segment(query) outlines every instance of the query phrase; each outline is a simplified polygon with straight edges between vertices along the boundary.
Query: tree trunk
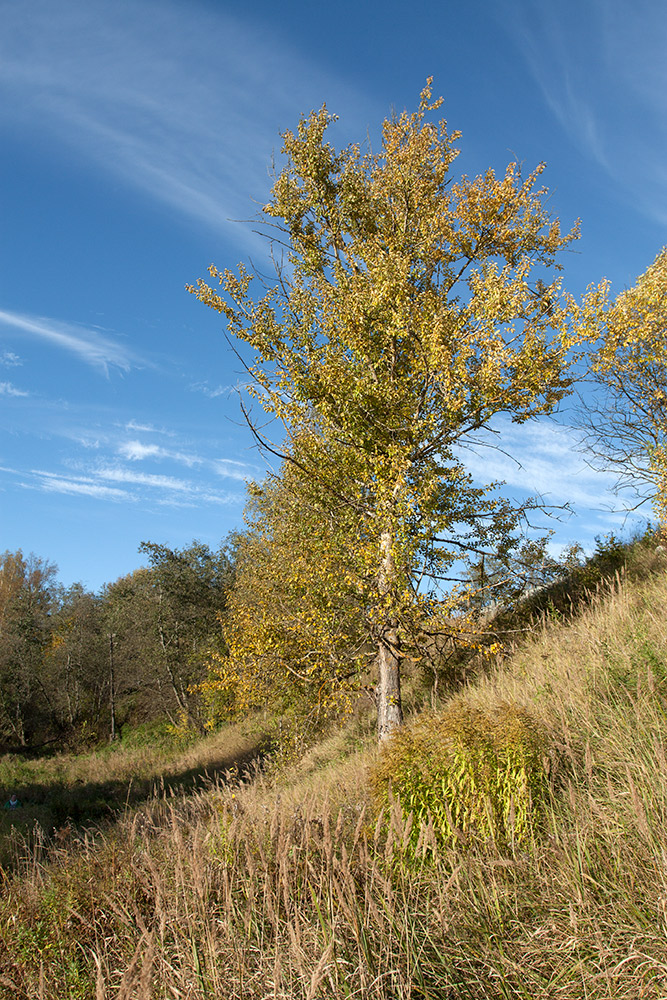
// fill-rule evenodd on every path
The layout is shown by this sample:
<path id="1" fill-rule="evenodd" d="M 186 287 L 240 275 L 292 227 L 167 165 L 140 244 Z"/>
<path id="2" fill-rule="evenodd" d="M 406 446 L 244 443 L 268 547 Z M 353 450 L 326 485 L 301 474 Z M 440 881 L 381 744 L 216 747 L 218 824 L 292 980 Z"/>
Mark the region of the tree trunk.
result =
<path id="1" fill-rule="evenodd" d="M 378 641 L 378 681 L 377 692 L 378 738 L 380 742 L 388 738 L 396 728 L 400 727 L 403 721 L 400 685 L 400 658 L 398 634 L 395 624 L 389 620 L 381 630 Z M 390 594 L 395 578 L 395 568 L 391 533 L 385 530 L 381 537 L 381 560 L 378 587 L 381 599 L 386 599 Z"/>
<path id="2" fill-rule="evenodd" d="M 71 695 L 71 655 L 68 651 L 66 659 L 65 676 L 65 685 L 64 683 L 67 708 L 67 716 L 70 727 L 74 725 L 74 713 Z"/>
<path id="3" fill-rule="evenodd" d="M 109 691 L 110 713 L 110 733 L 109 738 L 110 742 L 114 742 L 117 738 L 116 723 L 116 698 L 115 675 L 114 652 L 114 634 L 110 633 L 109 636 Z"/>
<path id="4" fill-rule="evenodd" d="M 378 643 L 378 657 L 379 679 L 377 690 L 378 736 L 380 742 L 388 738 L 403 722 L 400 686 L 400 659 L 397 653 L 397 635 L 395 629 L 388 628 Z"/>
<path id="5" fill-rule="evenodd" d="M 177 685 L 177 676 L 172 666 L 171 659 L 171 650 L 174 640 L 167 638 L 164 630 L 162 614 L 163 596 L 163 591 L 160 587 L 158 601 L 158 614 L 157 625 L 160 644 L 162 651 L 164 664 L 177 705 L 182 714 L 190 718 L 190 710 L 188 697 L 179 673 Z M 179 643 L 178 638 L 178 621 L 175 625 L 176 662 L 178 662 Z"/>

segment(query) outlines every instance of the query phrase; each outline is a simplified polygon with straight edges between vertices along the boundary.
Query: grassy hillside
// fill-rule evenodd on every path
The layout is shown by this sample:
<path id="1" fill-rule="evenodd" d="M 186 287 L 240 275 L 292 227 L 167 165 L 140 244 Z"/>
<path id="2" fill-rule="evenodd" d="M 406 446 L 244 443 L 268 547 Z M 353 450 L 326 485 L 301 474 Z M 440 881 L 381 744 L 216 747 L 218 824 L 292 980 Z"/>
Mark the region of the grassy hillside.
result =
<path id="1" fill-rule="evenodd" d="M 547 620 L 528 634 L 514 653 L 459 693 L 438 713 L 413 719 L 411 726 L 427 726 L 435 747 L 444 737 L 446 715 L 469 718 L 529 717 L 539 739 L 546 784 L 527 836 L 517 837 L 513 801 L 501 837 L 456 819 L 453 837 L 443 837 L 429 819 L 416 837 L 414 816 L 390 793 L 381 812 L 369 789 L 393 753 L 379 767 L 370 725 L 359 720 L 315 747 L 299 764 L 235 779 L 232 774 L 177 791 L 178 780 L 139 805 L 130 801 L 114 822 L 97 829 L 65 821 L 49 844 L 15 831 L 0 904 L 0 995 L 15 998 L 244 998 L 378 998 L 584 1000 L 667 997 L 667 568 L 645 551 L 638 581 L 619 581 L 568 622 Z M 211 765 L 254 749 L 238 729 L 216 735 L 206 746 Z M 176 777 L 197 772 L 196 746 L 172 770 Z M 70 760 L 58 781 L 67 788 L 77 762 Z M 98 781 L 111 779 L 111 763 L 99 762 Z M 35 772 L 34 787 L 52 780 Z"/>

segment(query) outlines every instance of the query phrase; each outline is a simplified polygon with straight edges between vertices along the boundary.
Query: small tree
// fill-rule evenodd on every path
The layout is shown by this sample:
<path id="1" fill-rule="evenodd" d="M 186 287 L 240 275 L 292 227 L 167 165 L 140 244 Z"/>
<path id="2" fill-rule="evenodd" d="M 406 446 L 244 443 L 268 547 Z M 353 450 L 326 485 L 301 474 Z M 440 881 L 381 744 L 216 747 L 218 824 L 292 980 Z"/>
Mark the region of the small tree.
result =
<path id="1" fill-rule="evenodd" d="M 459 554 L 461 539 L 496 540 L 515 527 L 518 511 L 510 503 L 494 503 L 489 486 L 475 486 L 459 458 L 459 447 L 500 413 L 509 413 L 517 423 L 550 412 L 570 387 L 566 358 L 573 302 L 562 294 L 558 276 L 546 283 L 559 253 L 577 237 L 577 227 L 565 234 L 545 208 L 546 191 L 537 185 L 543 164 L 524 179 L 516 162 L 498 179 L 492 170 L 474 179 L 451 177 L 459 134 L 427 119 L 442 101 L 431 102 L 430 80 L 413 115 L 406 112 L 384 121 L 380 151 L 364 153 L 354 144 L 337 152 L 324 138 L 335 119 L 324 107 L 301 120 L 297 132 L 283 133 L 286 164 L 277 177 L 265 213 L 277 230 L 275 247 L 287 247 L 275 286 L 255 300 L 251 293 L 252 275 L 241 265 L 237 274 L 210 266 L 219 291 L 201 280 L 191 290 L 205 304 L 227 316 L 229 332 L 255 349 L 249 368 L 255 394 L 265 411 L 281 420 L 287 433 L 281 456 L 298 470 L 302 482 L 320 493 L 309 517 L 320 522 L 327 515 L 344 522 L 349 572 L 364 591 L 369 637 L 378 652 L 378 735 L 384 739 L 401 722 L 400 665 L 405 643 L 429 609 L 429 596 L 418 580 L 423 567 L 442 577 Z"/>
<path id="2" fill-rule="evenodd" d="M 599 338 L 590 362 L 591 376 L 601 391 L 602 403 L 591 403 L 583 413 L 588 445 L 600 466 L 614 471 L 618 475 L 617 488 L 633 487 L 640 493 L 640 501 L 653 500 L 657 518 L 664 531 L 667 520 L 667 247 L 662 249 L 646 272 L 639 276 L 634 287 L 621 293 L 603 314 L 602 322 L 587 330 L 589 337 Z"/>
<path id="3" fill-rule="evenodd" d="M 210 655 L 208 680 L 201 686 L 209 706 L 209 721 L 261 707 L 277 710 L 292 708 L 313 721 L 323 721 L 347 702 L 351 688 L 360 689 L 369 655 L 364 600 L 350 573 L 348 549 L 341 542 L 340 520 L 322 510 L 316 485 L 304 483 L 297 468 L 288 463 L 279 475 L 270 474 L 262 484 L 252 484 L 245 514 L 248 530 L 239 537 L 235 580 L 222 621 L 225 641 L 223 649 Z"/>
<path id="4" fill-rule="evenodd" d="M 51 637 L 51 614 L 57 603 L 56 566 L 32 554 L 26 557 L 19 551 L 0 553 L 0 736 L 9 736 L 24 746 L 32 736 L 42 737 L 53 722 L 54 708 L 48 687 L 44 682 L 44 661 Z"/>

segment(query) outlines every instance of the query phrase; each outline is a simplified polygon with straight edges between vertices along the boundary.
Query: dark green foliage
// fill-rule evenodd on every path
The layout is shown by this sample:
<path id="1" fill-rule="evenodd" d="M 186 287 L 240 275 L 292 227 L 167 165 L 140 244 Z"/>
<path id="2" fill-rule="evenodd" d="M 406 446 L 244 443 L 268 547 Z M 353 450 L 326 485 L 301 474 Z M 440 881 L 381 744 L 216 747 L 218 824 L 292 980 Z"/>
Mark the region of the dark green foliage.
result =
<path id="1" fill-rule="evenodd" d="M 153 665 L 158 676 L 162 675 L 161 689 L 169 690 L 175 712 L 187 724 L 202 728 L 198 702 L 193 696 L 193 689 L 204 679 L 209 651 L 221 641 L 218 617 L 225 611 L 228 592 L 234 578 L 234 547 L 223 546 L 215 553 L 206 545 L 196 540 L 188 547 L 180 550 L 149 542 L 142 543 L 139 550 L 148 556 L 150 567 L 144 579 L 145 620 L 145 640 L 154 647 Z"/>
<path id="2" fill-rule="evenodd" d="M 35 751 L 75 749 L 122 735 L 123 727 L 166 718 L 182 728 L 198 728 L 198 706 L 190 688 L 204 677 L 209 650 L 219 648 L 221 637 L 219 615 L 225 611 L 228 591 L 234 578 L 237 541 L 233 535 L 215 551 L 197 540 L 181 551 L 147 541 L 140 548 L 151 564 L 124 576 L 94 595 L 77 583 L 65 590 L 56 580 L 57 567 L 34 555 L 24 557 L 21 551 L 0 553 L 0 752 L 29 754 Z"/>
<path id="3" fill-rule="evenodd" d="M 58 690 L 42 668 L 51 639 L 51 615 L 57 604 L 58 587 L 55 580 L 56 566 L 31 554 L 25 557 L 19 549 L 16 553 L 6 551 L 0 555 L 0 744 L 7 746 L 25 746 L 37 734 L 38 738 L 51 727 L 56 713 L 54 700 Z"/>

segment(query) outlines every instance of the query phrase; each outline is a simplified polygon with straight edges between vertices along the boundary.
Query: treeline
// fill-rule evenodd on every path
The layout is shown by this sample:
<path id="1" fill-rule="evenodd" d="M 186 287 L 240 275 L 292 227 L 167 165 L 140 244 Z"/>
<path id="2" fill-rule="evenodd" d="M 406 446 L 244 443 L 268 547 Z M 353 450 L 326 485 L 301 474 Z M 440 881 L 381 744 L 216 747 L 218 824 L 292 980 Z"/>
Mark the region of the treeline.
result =
<path id="1" fill-rule="evenodd" d="M 0 743 L 4 750 L 118 737 L 125 723 L 167 718 L 174 724 L 202 729 L 201 701 L 195 687 L 206 675 L 206 662 L 212 651 L 221 651 L 220 615 L 224 613 L 234 576 L 235 544 L 233 539 L 213 551 L 198 540 L 180 550 L 147 541 L 139 547 L 149 563 L 94 593 L 77 584 L 65 589 L 57 580 L 57 566 L 37 556 L 8 551 L 0 556 Z"/>

